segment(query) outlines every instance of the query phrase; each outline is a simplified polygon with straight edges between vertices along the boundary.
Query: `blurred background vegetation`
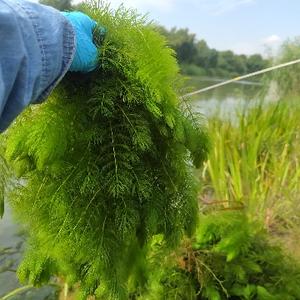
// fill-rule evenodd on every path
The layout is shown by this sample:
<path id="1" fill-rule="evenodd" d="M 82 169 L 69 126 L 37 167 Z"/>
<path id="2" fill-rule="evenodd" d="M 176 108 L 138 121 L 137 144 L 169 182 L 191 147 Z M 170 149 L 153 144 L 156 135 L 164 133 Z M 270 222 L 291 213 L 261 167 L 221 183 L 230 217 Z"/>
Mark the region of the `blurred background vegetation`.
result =
<path id="1" fill-rule="evenodd" d="M 173 28 L 169 30 L 161 26 L 159 28 L 161 32 L 167 39 L 170 45 L 176 52 L 178 61 L 181 66 L 182 72 L 185 74 L 193 76 L 209 76 L 227 78 L 242 75 L 260 70 L 268 66 L 270 62 L 269 60 L 265 59 L 259 54 L 255 54 L 248 56 L 234 54 L 231 50 L 225 51 L 219 51 L 208 46 L 205 40 L 198 40 L 194 34 L 189 32 L 187 28 L 183 29 Z"/>

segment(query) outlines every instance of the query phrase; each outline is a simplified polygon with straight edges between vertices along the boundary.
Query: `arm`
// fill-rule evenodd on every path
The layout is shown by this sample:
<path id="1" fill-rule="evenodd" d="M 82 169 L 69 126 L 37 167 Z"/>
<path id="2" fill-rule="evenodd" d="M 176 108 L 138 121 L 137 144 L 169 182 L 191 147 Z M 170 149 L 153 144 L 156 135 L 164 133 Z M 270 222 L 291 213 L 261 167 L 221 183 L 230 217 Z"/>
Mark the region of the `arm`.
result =
<path id="1" fill-rule="evenodd" d="M 18 114 L 27 106 L 31 103 L 37 103 L 45 99 L 57 83 L 65 74 L 68 70 L 72 62 L 75 52 L 75 35 L 72 26 L 61 13 L 52 8 L 29 2 L 24 1 L 0 0 L 0 113 L 0 131 L 5 130 Z"/>

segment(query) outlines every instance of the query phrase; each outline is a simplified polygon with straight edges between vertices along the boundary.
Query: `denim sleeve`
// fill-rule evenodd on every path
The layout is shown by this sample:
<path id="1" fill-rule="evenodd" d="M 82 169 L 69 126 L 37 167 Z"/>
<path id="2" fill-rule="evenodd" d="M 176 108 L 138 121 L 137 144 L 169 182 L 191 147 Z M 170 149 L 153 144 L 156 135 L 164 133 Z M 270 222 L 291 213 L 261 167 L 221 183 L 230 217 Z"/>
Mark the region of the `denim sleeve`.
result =
<path id="1" fill-rule="evenodd" d="M 72 26 L 66 18 L 58 11 L 52 8 L 35 3 L 19 0 L 0 0 L 0 132 L 5 130 L 12 122 L 29 104 L 42 102 L 49 94 L 69 69 L 75 53 L 75 34 Z"/>

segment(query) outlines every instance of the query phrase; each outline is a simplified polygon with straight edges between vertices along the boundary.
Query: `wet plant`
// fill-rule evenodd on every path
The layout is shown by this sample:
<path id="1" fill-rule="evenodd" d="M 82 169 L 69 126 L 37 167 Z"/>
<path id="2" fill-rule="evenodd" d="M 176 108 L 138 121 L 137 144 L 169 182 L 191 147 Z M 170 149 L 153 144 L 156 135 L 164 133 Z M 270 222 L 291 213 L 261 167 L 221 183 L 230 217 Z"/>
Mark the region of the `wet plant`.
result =
<path id="1" fill-rule="evenodd" d="M 300 277 L 300 267 L 297 261 L 288 256 L 281 248 L 270 242 L 267 231 L 261 227 L 259 223 L 251 221 L 243 211 L 215 211 L 201 216 L 201 221 L 194 239 L 185 241 L 180 248 L 167 259 L 161 261 L 161 268 L 154 267 L 150 289 L 139 299 L 183 299 L 188 300 L 205 299 L 212 300 L 233 299 L 252 300 L 256 299 L 273 300 L 287 299 L 292 300 L 299 299 L 300 295 L 299 283 Z"/>
<path id="2" fill-rule="evenodd" d="M 48 282 L 52 275 L 58 276 L 70 285 L 78 284 L 80 291 L 79 299 L 85 299 L 91 294 L 108 299 L 126 299 L 128 292 L 128 282 L 133 280 L 142 285 L 147 283 L 147 248 L 154 235 L 161 234 L 168 248 L 174 250 L 184 235 L 190 236 L 194 233 L 198 219 L 198 183 L 194 171 L 205 160 L 208 149 L 208 139 L 200 117 L 182 109 L 178 93 L 180 82 L 176 60 L 173 51 L 166 46 L 166 41 L 146 19 L 122 7 L 114 11 L 107 6 L 84 6 L 85 12 L 107 29 L 105 40 L 100 32 L 95 31 L 95 42 L 102 41 L 99 53 L 99 68 L 88 76 L 69 74 L 45 103 L 28 109 L 16 122 L 7 134 L 5 142 L 5 156 L 19 180 L 9 197 L 10 204 L 16 217 L 24 226 L 29 236 L 27 250 L 18 271 L 20 281 L 38 285 Z"/>

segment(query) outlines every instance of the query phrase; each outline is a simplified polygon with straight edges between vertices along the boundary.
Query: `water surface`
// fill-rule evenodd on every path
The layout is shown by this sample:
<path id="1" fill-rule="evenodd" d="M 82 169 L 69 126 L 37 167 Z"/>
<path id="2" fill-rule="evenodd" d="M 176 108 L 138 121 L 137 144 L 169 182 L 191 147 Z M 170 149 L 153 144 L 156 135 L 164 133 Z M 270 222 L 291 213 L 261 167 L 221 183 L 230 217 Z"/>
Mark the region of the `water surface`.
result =
<path id="1" fill-rule="evenodd" d="M 236 109 L 244 107 L 246 105 L 250 105 L 259 99 L 260 95 L 263 90 L 263 86 L 260 82 L 254 81 L 243 81 L 229 84 L 215 89 L 198 94 L 191 97 L 190 102 L 192 106 L 194 111 L 200 112 L 209 117 L 211 115 L 218 111 L 223 115 L 232 115 L 236 110 Z M 224 79 L 211 78 L 207 78 L 193 77 L 188 82 L 190 91 L 193 91 L 207 87 L 223 81 Z"/>

